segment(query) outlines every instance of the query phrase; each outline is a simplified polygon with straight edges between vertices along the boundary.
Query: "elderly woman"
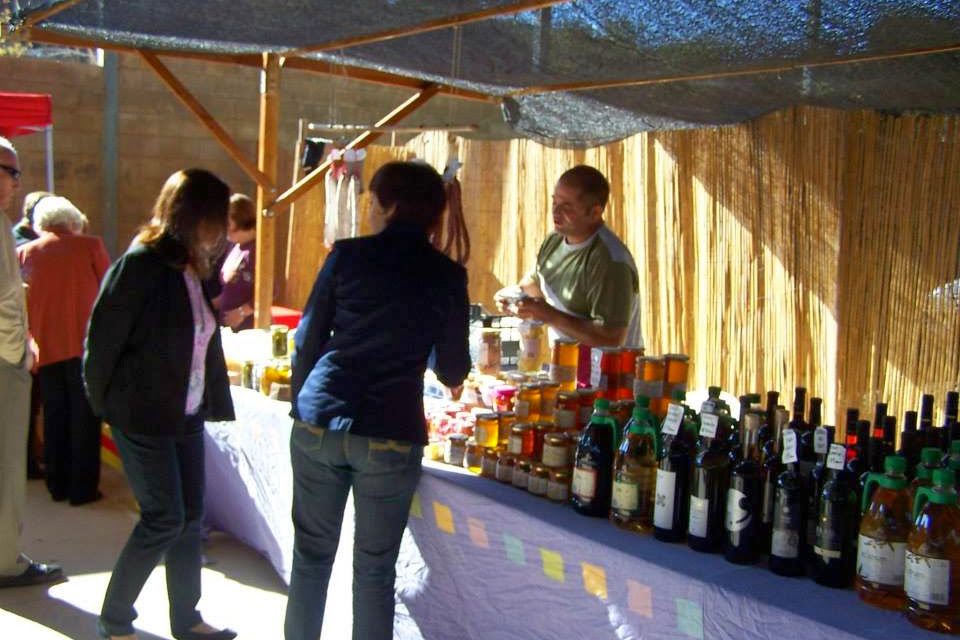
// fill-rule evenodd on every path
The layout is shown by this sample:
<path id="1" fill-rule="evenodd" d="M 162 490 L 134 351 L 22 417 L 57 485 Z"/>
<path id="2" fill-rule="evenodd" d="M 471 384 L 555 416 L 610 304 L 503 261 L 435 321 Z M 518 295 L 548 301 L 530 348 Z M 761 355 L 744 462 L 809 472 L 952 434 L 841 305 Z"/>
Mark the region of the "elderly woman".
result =
<path id="1" fill-rule="evenodd" d="M 18 249 L 22 278 L 29 286 L 27 298 L 30 331 L 38 346 L 38 376 L 44 410 L 44 453 L 47 487 L 54 501 L 68 500 L 74 506 L 98 500 L 100 470 L 100 421 L 94 414 L 85 396 L 81 372 L 81 360 L 87 323 L 102 279 L 111 261 L 100 238 L 80 234 L 85 218 L 69 200 L 63 197 L 49 195 L 38 202 L 32 213 L 38 238 L 23 245 Z"/>
<path id="2" fill-rule="evenodd" d="M 128 640 L 134 638 L 135 601 L 152 570 L 165 558 L 171 630 L 177 640 L 230 640 L 236 633 L 207 626 L 196 607 L 201 595 L 201 541 L 204 500 L 203 420 L 234 420 L 229 384 L 214 309 L 201 288 L 201 280 L 209 276 L 224 245 L 230 189 L 217 177 L 201 168 L 177 171 L 166 181 L 154 205 L 153 216 L 126 254 L 109 268 L 89 323 L 83 373 L 92 407 L 109 422 L 133 493 L 140 506 L 140 518 L 118 559 L 107 589 L 98 625 L 100 637 Z"/>
<path id="3" fill-rule="evenodd" d="M 355 513 L 353 605 L 354 640 L 387 640 L 393 637 L 395 565 L 412 498 L 420 476 L 423 446 L 428 442 L 423 407 L 423 376 L 428 363 L 444 385 L 459 386 L 469 370 L 467 275 L 465 269 L 435 249 L 428 238 L 436 228 L 446 202 L 441 176 L 426 164 L 395 162 L 381 166 L 371 181 L 370 225 L 375 235 L 336 242 L 316 280 L 297 333 L 292 376 L 294 429 L 290 440 L 293 474 L 294 557 L 285 624 L 286 640 L 315 640 L 320 636 L 329 578 L 338 543 L 345 502 L 352 488 Z"/>

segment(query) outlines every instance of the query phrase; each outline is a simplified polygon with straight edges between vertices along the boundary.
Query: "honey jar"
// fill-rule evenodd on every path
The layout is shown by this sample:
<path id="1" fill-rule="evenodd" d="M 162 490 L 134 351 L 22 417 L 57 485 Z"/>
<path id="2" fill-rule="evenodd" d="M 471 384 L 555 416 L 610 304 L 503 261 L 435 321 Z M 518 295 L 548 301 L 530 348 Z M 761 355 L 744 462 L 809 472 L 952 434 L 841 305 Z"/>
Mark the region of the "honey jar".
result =
<path id="1" fill-rule="evenodd" d="M 539 421 L 540 417 L 541 393 L 540 387 L 538 383 L 524 383 L 520 388 L 515 401 L 514 409 L 518 421 L 527 422 L 534 422 Z"/>
<path id="2" fill-rule="evenodd" d="M 534 425 L 533 434 L 533 447 L 532 458 L 537 461 L 542 461 L 543 452 L 546 436 L 555 431 L 554 425 L 549 423 L 539 422 Z"/>
<path id="3" fill-rule="evenodd" d="M 645 396 L 652 399 L 663 397 L 664 389 L 665 367 L 665 362 L 662 357 L 642 356 L 638 360 L 634 385 L 634 396 Z"/>
<path id="4" fill-rule="evenodd" d="M 496 478 L 496 471 L 498 459 L 498 451 L 493 448 L 485 448 L 481 460 L 480 476 L 491 478 Z"/>
<path id="5" fill-rule="evenodd" d="M 528 475 L 528 480 L 527 489 L 531 494 L 541 496 L 546 495 L 548 482 L 550 473 L 546 467 L 540 464 L 534 464 Z"/>
<path id="6" fill-rule="evenodd" d="M 516 461 L 516 456 L 506 451 L 503 451 L 499 453 L 495 469 L 495 476 L 498 481 L 506 483 L 512 483 L 513 474 Z"/>
<path id="7" fill-rule="evenodd" d="M 513 411 L 499 412 L 499 422 L 498 445 L 506 446 L 508 444 L 509 438 L 512 428 L 517 422 L 516 414 Z"/>
<path id="8" fill-rule="evenodd" d="M 559 383 L 562 391 L 573 391 L 576 387 L 576 380 L 579 357 L 579 344 L 576 340 L 559 339 L 554 342 L 550 367 L 550 377 L 551 381 Z"/>
<path id="9" fill-rule="evenodd" d="M 512 486 L 526 490 L 528 483 L 528 479 L 532 466 L 530 460 L 523 458 L 517 458 L 513 469 Z"/>
<path id="10" fill-rule="evenodd" d="M 499 443 L 499 416 L 495 413 L 483 413 L 476 416 L 476 423 L 474 429 L 474 437 L 477 443 L 482 446 L 496 448 Z"/>
<path id="11" fill-rule="evenodd" d="M 448 464 L 459 466 L 463 465 L 467 441 L 467 436 L 462 434 L 450 434 L 444 443 L 443 461 Z"/>
<path id="12" fill-rule="evenodd" d="M 511 429 L 511 434 L 508 442 L 507 451 L 515 455 L 521 455 L 527 457 L 532 457 L 534 450 L 534 426 L 528 423 L 516 423 Z"/>
<path id="13" fill-rule="evenodd" d="M 541 401 L 540 410 L 541 419 L 554 418 L 558 396 L 560 389 L 559 383 L 551 382 L 540 382 Z"/>
<path id="14" fill-rule="evenodd" d="M 475 440 L 469 439 L 466 445 L 463 462 L 464 467 L 472 473 L 479 474 L 481 470 L 481 464 L 484 448 L 477 444 Z"/>
<path id="15" fill-rule="evenodd" d="M 577 428 L 577 423 L 579 412 L 579 399 L 578 394 L 574 391 L 560 391 L 557 396 L 557 404 L 554 416 L 554 420 L 557 427 L 564 430 L 572 430 Z"/>
<path id="16" fill-rule="evenodd" d="M 545 434 L 542 455 L 542 465 L 549 468 L 567 468 L 572 464 L 571 445 L 570 441 L 565 433 L 559 432 Z"/>
<path id="17" fill-rule="evenodd" d="M 667 388 L 665 392 L 666 397 L 670 395 L 674 389 L 680 389 L 685 392 L 687 391 L 687 383 L 689 368 L 689 357 L 683 354 L 667 354 L 664 356 L 665 366 L 665 377 Z"/>
<path id="18" fill-rule="evenodd" d="M 547 486 L 547 490 L 546 494 L 549 499 L 554 501 L 563 502 L 568 501 L 571 479 L 570 471 L 557 469 L 550 471 Z"/>

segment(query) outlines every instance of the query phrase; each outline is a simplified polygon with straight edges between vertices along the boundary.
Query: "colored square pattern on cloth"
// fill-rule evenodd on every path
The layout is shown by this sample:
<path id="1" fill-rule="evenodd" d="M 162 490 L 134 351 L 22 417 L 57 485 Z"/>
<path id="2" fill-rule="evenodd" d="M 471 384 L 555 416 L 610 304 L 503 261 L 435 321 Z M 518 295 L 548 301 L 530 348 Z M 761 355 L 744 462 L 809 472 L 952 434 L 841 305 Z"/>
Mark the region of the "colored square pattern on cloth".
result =
<path id="1" fill-rule="evenodd" d="M 483 522 L 474 518 L 468 518 L 468 529 L 470 538 L 474 545 L 481 548 L 489 548 L 489 542 L 487 533 Z"/>
<path id="2" fill-rule="evenodd" d="M 649 586 L 641 584 L 634 580 L 628 578 L 627 582 L 628 596 L 628 606 L 630 610 L 646 618 L 653 618 L 652 599 L 652 592 Z"/>
<path id="3" fill-rule="evenodd" d="M 544 575 L 558 582 L 563 583 L 565 579 L 564 574 L 564 562 L 562 556 L 557 552 L 551 551 L 540 547 L 540 551 Z"/>
<path id="4" fill-rule="evenodd" d="M 583 585 L 586 592 L 597 597 L 605 602 L 608 598 L 607 583 L 605 571 L 602 567 L 584 562 L 582 564 Z"/>
<path id="5" fill-rule="evenodd" d="M 452 512 L 449 507 L 434 500 L 433 505 L 435 518 L 438 529 L 452 535 L 455 533 L 455 529 Z"/>
<path id="6" fill-rule="evenodd" d="M 421 518 L 423 517 L 421 500 L 418 492 L 414 492 L 412 500 L 410 510 L 410 514 L 412 517 Z"/>
<path id="7" fill-rule="evenodd" d="M 703 622 L 702 607 L 696 602 L 683 598 L 676 598 L 677 618 L 677 628 L 689 637 L 699 640 L 703 640 Z"/>
<path id="8" fill-rule="evenodd" d="M 514 536 L 505 533 L 503 536 L 504 544 L 507 558 L 515 564 L 520 565 L 525 565 L 525 555 L 522 541 Z"/>

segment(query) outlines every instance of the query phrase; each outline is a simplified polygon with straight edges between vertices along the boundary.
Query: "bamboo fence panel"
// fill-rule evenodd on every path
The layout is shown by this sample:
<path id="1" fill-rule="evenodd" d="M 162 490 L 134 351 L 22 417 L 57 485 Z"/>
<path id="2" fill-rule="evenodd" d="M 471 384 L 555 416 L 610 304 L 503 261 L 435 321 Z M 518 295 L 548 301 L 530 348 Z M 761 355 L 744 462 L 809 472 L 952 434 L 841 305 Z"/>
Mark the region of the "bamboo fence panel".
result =
<path id="1" fill-rule="evenodd" d="M 597 167 L 609 177 L 613 193 L 604 218 L 632 251 L 640 273 L 642 327 L 648 354 L 679 352 L 691 355 L 690 388 L 717 384 L 733 394 L 780 389 L 782 403 L 790 407 L 794 385 L 824 399 L 824 421 L 840 426 L 845 408 L 858 407 L 869 418 L 875 401 L 887 401 L 892 416 L 917 407 L 921 393 L 936 394 L 940 422 L 943 394 L 960 383 L 960 308 L 934 300 L 931 290 L 960 276 L 960 143 L 960 117 L 902 116 L 801 107 L 777 112 L 741 126 L 640 134 L 619 142 L 587 150 L 552 149 L 528 140 L 459 141 L 464 212 L 473 245 L 469 269 L 471 299 L 491 309 L 494 291 L 515 282 L 533 267 L 540 242 L 552 228 L 550 204 L 553 185 L 562 172 L 580 161 Z M 405 149 L 441 169 L 446 161 L 446 136 L 442 133 L 417 136 Z M 303 261 L 310 268 L 295 277 L 312 280 L 321 257 L 316 253 L 291 261 L 291 275 Z"/>

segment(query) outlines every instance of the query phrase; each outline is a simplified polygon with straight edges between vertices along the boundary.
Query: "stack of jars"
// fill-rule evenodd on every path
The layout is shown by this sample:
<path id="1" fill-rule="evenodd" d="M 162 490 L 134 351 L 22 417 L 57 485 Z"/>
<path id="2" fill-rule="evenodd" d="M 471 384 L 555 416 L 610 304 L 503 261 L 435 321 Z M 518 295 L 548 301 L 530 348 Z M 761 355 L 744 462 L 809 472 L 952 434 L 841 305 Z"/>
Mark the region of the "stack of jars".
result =
<path id="1" fill-rule="evenodd" d="M 689 357 L 683 354 L 667 354 L 660 356 L 642 356 L 637 358 L 634 374 L 633 389 L 633 396 L 645 396 L 650 398 L 650 410 L 661 420 L 665 417 L 674 389 L 686 393 L 687 387 L 687 378 L 689 367 Z"/>

